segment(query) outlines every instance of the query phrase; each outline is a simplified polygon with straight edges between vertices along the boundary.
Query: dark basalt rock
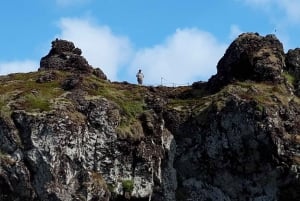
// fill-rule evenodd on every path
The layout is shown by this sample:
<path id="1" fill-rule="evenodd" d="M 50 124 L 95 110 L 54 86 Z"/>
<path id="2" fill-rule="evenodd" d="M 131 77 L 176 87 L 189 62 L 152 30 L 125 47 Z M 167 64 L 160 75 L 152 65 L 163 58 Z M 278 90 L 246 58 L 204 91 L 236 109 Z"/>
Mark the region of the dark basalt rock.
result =
<path id="1" fill-rule="evenodd" d="M 295 79 L 293 84 L 295 89 L 295 94 L 298 96 L 300 96 L 300 48 L 297 48 L 293 50 L 289 50 L 286 55 L 286 71 L 290 73 L 294 78 Z"/>
<path id="2" fill-rule="evenodd" d="M 81 74 L 87 74 L 91 73 L 97 76 L 102 79 L 107 79 L 106 75 L 104 74 L 100 68 L 98 68 L 94 69 L 91 65 L 89 65 L 86 59 L 82 56 L 81 57 L 82 52 L 81 49 L 75 47 L 75 46 L 72 42 L 65 40 L 55 39 L 57 40 L 52 41 L 52 47 L 49 53 L 49 54 L 42 58 L 40 62 L 40 66 L 39 70 L 60 70 L 73 72 Z"/>
<path id="3" fill-rule="evenodd" d="M 82 81 L 82 77 L 79 76 L 81 75 L 72 75 L 74 76 L 69 76 L 68 78 L 64 80 L 61 87 L 65 90 L 71 90 L 79 86 Z"/>
<path id="4" fill-rule="evenodd" d="M 300 48 L 295 48 L 297 49 L 290 50 L 287 52 L 286 57 L 286 70 L 293 74 L 298 80 L 300 77 Z"/>
<path id="5" fill-rule="evenodd" d="M 55 72 L 50 71 L 48 72 L 47 72 L 43 75 L 39 77 L 36 81 L 37 83 L 41 83 L 50 82 L 56 79 L 57 76 Z"/>
<path id="6" fill-rule="evenodd" d="M 234 40 L 226 51 L 225 54 L 218 63 L 217 68 L 217 74 L 211 77 L 208 82 L 208 88 L 214 91 L 217 90 L 226 85 L 237 80 L 241 81 L 246 80 L 251 80 L 260 82 L 263 81 L 269 81 L 275 83 L 279 83 L 283 81 L 283 77 L 280 75 L 285 67 L 285 57 L 282 44 L 276 37 L 275 35 L 260 36 L 259 34 L 255 33 L 246 33 L 241 35 L 235 40 Z"/>
<path id="7" fill-rule="evenodd" d="M 300 98 L 291 93 L 281 71 L 287 71 L 299 80 L 299 49 L 289 51 L 285 60 L 281 43 L 272 34 L 265 37 L 250 33 L 240 35 L 230 46 L 218 65 L 218 73 L 207 82 L 195 82 L 193 86 L 175 87 L 138 86 L 125 82 L 104 82 L 89 75 L 103 76 L 100 69 L 92 69 L 81 55 L 81 51 L 68 41 L 56 40 L 48 55 L 41 60 L 41 72 L 34 73 L 15 76 L 18 80 L 12 79 L 13 75 L 0 78 L 0 133 L 0 201 L 75 201 L 79 200 L 92 201 L 150 201 L 275 201 L 300 201 Z M 53 79 L 59 82 L 64 91 L 59 88 L 49 88 Z M 31 82 L 26 86 L 25 80 L 35 77 L 37 83 Z M 54 90 L 61 92 L 48 96 Z M 50 106 L 45 110 L 44 103 Z M 216 91 L 226 85 L 222 91 Z M 31 104 L 36 107 L 30 109 Z M 70 71 L 63 73 L 58 71 Z"/>

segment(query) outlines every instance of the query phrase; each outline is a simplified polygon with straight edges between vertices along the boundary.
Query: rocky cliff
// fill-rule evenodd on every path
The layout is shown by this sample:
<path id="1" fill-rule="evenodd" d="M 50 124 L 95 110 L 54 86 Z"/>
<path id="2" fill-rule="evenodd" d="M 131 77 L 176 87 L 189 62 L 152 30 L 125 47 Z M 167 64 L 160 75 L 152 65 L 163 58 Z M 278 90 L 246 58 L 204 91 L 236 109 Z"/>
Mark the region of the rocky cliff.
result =
<path id="1" fill-rule="evenodd" d="M 71 42 L 63 40 L 55 40 L 48 55 L 42 58 L 39 71 L 25 74 L 12 74 L 0 77 L 0 201 L 116 201 L 120 200 L 187 201 L 287 201 L 300 200 L 300 136 L 299 61 L 300 49 L 290 50 L 285 55 L 281 42 L 273 35 L 262 36 L 254 33 L 245 33 L 233 41 L 219 62 L 217 68 L 218 72 L 207 82 L 198 82 L 190 86 L 173 88 L 142 86 L 126 83 L 110 82 L 100 68 L 93 68 L 81 55 L 81 50 Z"/>

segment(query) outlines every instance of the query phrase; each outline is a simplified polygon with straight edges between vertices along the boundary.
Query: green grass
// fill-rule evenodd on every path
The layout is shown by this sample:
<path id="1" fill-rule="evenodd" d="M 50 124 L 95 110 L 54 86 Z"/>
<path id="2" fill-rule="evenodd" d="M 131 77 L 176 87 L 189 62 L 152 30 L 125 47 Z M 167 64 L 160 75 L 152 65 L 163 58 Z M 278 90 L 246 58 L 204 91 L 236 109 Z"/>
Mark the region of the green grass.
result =
<path id="1" fill-rule="evenodd" d="M 214 94 L 209 94 L 205 93 L 204 88 L 198 89 L 194 89 L 187 87 L 173 89 L 163 88 L 156 88 L 156 93 L 159 93 L 168 100 L 167 108 L 176 110 L 184 115 L 191 115 L 196 116 L 200 122 L 205 119 L 208 113 L 212 108 L 220 111 L 224 107 L 227 100 L 231 97 L 235 96 L 246 101 L 253 101 L 257 102 L 258 110 L 262 111 L 265 106 L 279 104 L 275 101 L 276 97 L 282 104 L 288 104 L 291 99 L 284 84 L 277 85 L 250 81 L 239 82 L 226 86 L 220 91 Z M 21 109 L 30 112 L 46 112 L 51 110 L 55 104 L 73 104 L 72 100 L 62 96 L 65 92 L 61 87 L 62 81 L 72 73 L 68 72 L 55 71 L 56 79 L 50 82 L 38 83 L 35 81 L 46 72 L 38 72 L 22 74 L 22 73 L 5 76 L 0 78 L 0 115 L 9 117 L 12 109 Z M 138 119 L 147 109 L 144 100 L 146 94 L 149 93 L 147 87 L 130 84 L 116 83 L 112 83 L 106 80 L 102 80 L 92 74 L 87 76 L 83 76 L 81 89 L 87 93 L 86 99 L 96 99 L 103 97 L 117 105 L 118 115 L 120 115 L 118 128 L 116 130 L 119 136 L 123 138 L 130 137 L 128 138 L 140 139 L 142 131 L 141 124 Z M 293 83 L 295 78 L 286 72 L 284 75 L 289 82 Z M 76 113 L 74 119 L 78 118 L 84 121 L 84 117 Z M 300 102 L 298 98 L 293 99 Z"/>
<path id="2" fill-rule="evenodd" d="M 9 117 L 12 110 L 24 110 L 28 112 L 44 112 L 51 111 L 54 105 L 61 104 L 65 104 L 66 101 L 70 104 L 73 104 L 71 99 L 62 102 L 62 95 L 66 92 L 61 88 L 61 84 L 70 74 L 70 72 L 54 71 L 55 75 L 55 79 L 49 82 L 37 83 L 36 80 L 48 72 L 42 71 L 40 72 L 12 74 L 8 76 L 4 76 L 0 78 L 0 108 L 1 110 L 0 115 L 3 116 Z M 109 81 L 100 79 L 92 74 L 87 76 L 83 76 L 81 87 L 81 89 L 87 93 L 86 99 L 103 97 L 114 103 L 118 106 L 121 119 L 120 126 L 118 129 L 122 135 L 136 137 L 136 119 L 144 110 L 144 100 L 145 88 L 139 86 L 127 84 L 129 85 L 114 83 L 110 83 Z"/>
<path id="3" fill-rule="evenodd" d="M 124 193 L 125 192 L 130 192 L 131 193 L 133 191 L 134 187 L 134 181 L 132 180 L 124 180 L 123 182 L 122 180 L 122 185 Z"/>
<path id="4" fill-rule="evenodd" d="M 262 106 L 273 106 L 278 104 L 278 101 L 285 105 L 287 105 L 288 104 L 292 97 L 292 96 L 287 88 L 285 84 L 280 84 L 266 83 L 262 82 L 260 83 L 254 82 L 250 82 L 244 81 L 246 82 L 238 82 L 232 85 L 225 87 L 226 88 L 224 89 L 233 94 L 235 94 L 245 100 L 251 100 L 255 101 L 261 105 Z M 254 91 L 250 89 L 254 89 L 256 91 Z M 276 97 L 277 101 L 274 98 Z"/>
<path id="5" fill-rule="evenodd" d="M 143 136 L 143 130 L 142 126 L 140 122 L 134 119 L 133 119 L 129 122 L 126 120 L 121 121 L 121 124 L 117 127 L 116 132 L 119 138 L 124 139 L 129 138 L 135 140 L 140 140 Z"/>
<path id="6" fill-rule="evenodd" d="M 2 77 L 0 80 L 0 95 L 1 93 L 0 102 L 1 112 L 6 111 L 6 113 L 11 109 L 7 106 L 10 105 L 15 109 L 20 109 L 31 112 L 36 111 L 42 112 L 51 110 L 51 100 L 61 95 L 64 91 L 60 87 L 60 83 L 65 77 L 68 73 L 56 72 L 57 77 L 58 78 L 50 82 L 41 83 L 37 83 L 36 80 L 46 72 L 36 72 L 32 73 L 24 73 L 12 74 L 8 76 Z"/>
<path id="7" fill-rule="evenodd" d="M 114 83 L 109 83 L 108 81 L 100 79 L 94 76 L 89 76 L 84 79 L 83 84 L 90 97 L 89 98 L 101 96 L 113 102 L 118 105 L 121 118 L 120 123 L 116 131 L 119 137 L 123 138 L 127 138 L 127 137 L 136 139 L 140 139 L 140 128 L 139 124 L 136 120 L 144 111 L 145 104 L 144 99 L 145 89 L 139 86 L 127 84 L 129 85 Z"/>
<path id="8" fill-rule="evenodd" d="M 42 112 L 45 111 L 49 111 L 51 109 L 49 99 L 47 99 L 41 96 L 36 96 L 31 94 L 27 94 L 25 97 L 25 101 L 24 105 L 26 109 L 26 110 L 33 111 L 37 110 Z"/>
<path id="9" fill-rule="evenodd" d="M 233 84 L 228 85 L 218 92 L 214 94 L 208 94 L 202 97 L 193 97 L 186 99 L 182 99 L 178 98 L 169 100 L 167 107 L 178 111 L 182 114 L 192 115 L 196 121 L 200 123 L 204 122 L 211 110 L 221 111 L 225 106 L 227 101 L 234 97 L 241 100 L 246 101 L 252 101 L 256 102 L 256 110 L 263 112 L 265 107 L 278 105 L 279 102 L 284 105 L 288 105 L 292 98 L 296 103 L 299 99 L 299 98 L 292 96 L 289 92 L 285 84 L 276 84 L 265 82 L 260 82 L 246 81 L 242 82 L 237 82 Z"/>
<path id="10" fill-rule="evenodd" d="M 0 99 L 0 116 L 6 118 L 10 116 L 11 112 L 10 113 L 10 109 L 7 105 L 7 102 L 3 94 L 2 96 L 1 94 Z"/>
<path id="11" fill-rule="evenodd" d="M 106 98 L 114 102 L 120 106 L 122 114 L 129 118 L 136 118 L 138 114 L 140 114 L 143 110 L 144 102 L 144 98 L 143 96 L 144 92 L 141 87 L 133 85 L 129 85 L 128 89 L 123 86 L 125 85 L 110 83 L 106 80 L 102 80 L 94 76 L 88 76 L 84 81 L 85 89 L 90 96 L 101 96 Z"/>
<path id="12" fill-rule="evenodd" d="M 120 105 L 123 110 L 124 114 L 130 118 L 134 118 L 135 119 L 138 115 L 142 113 L 144 109 L 143 108 L 144 104 L 142 103 L 144 102 L 132 101 L 127 100 L 129 101 L 123 100 L 125 101 L 117 101 L 119 105 Z"/>
<path id="13" fill-rule="evenodd" d="M 296 80 L 295 76 L 294 76 L 291 74 L 287 72 L 283 72 L 283 75 L 287 81 L 289 83 L 293 85 L 294 85 Z"/>

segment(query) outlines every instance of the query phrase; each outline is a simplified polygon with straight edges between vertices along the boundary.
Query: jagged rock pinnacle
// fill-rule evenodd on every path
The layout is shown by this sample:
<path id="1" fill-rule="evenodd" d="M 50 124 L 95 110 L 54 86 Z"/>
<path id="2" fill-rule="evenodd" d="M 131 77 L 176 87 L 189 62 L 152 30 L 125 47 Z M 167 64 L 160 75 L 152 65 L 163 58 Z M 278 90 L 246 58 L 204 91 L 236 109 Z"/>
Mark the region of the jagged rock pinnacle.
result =
<path id="1" fill-rule="evenodd" d="M 46 56 L 42 58 L 40 62 L 40 66 L 39 70 L 58 70 L 69 71 L 82 74 L 83 73 L 92 73 L 99 77 L 103 79 L 107 79 L 106 75 L 104 74 L 100 68 L 94 68 L 90 65 L 89 65 L 87 61 L 81 54 L 82 53 L 81 49 L 75 47 L 75 46 L 72 42 L 65 40 L 57 39 L 53 41 L 52 42 L 52 47 L 50 51 Z"/>

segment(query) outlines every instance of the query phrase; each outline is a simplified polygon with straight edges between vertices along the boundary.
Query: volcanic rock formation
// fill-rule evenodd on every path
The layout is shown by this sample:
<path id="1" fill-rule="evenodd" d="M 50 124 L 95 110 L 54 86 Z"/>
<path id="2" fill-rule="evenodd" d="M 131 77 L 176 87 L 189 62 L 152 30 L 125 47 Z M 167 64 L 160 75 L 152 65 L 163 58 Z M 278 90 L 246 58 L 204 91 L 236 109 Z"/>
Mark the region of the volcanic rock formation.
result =
<path id="1" fill-rule="evenodd" d="M 107 79 L 106 75 L 102 72 L 102 70 L 98 68 L 94 69 L 93 67 L 89 65 L 86 59 L 82 56 L 81 57 L 82 52 L 81 49 L 75 47 L 73 43 L 69 41 L 57 39 L 53 41 L 52 42 L 52 47 L 50 51 L 46 56 L 42 58 L 40 62 L 40 66 L 39 70 L 59 70 L 70 71 L 76 73 L 92 73 L 102 79 Z"/>
<path id="2" fill-rule="evenodd" d="M 217 74 L 210 79 L 208 83 L 211 89 L 219 89 L 219 88 L 237 80 L 241 81 L 245 80 L 262 81 L 269 81 L 279 83 L 283 80 L 281 74 L 285 65 L 285 56 L 281 42 L 277 39 L 275 35 L 260 36 L 259 34 L 255 33 L 245 33 L 241 34 L 236 40 L 235 39 L 226 51 L 225 54 L 218 63 L 217 68 Z"/>
<path id="3" fill-rule="evenodd" d="M 273 35 L 261 36 L 254 33 L 246 33 L 239 36 L 229 47 L 217 66 L 218 72 L 207 82 L 198 82 L 190 86 L 170 88 L 161 86 L 157 87 L 140 86 L 128 83 L 109 82 L 100 69 L 96 72 L 81 55 L 81 51 L 71 42 L 62 40 L 55 40 L 48 55 L 42 58 L 39 71 L 25 74 L 14 74 L 0 77 L 0 201 L 7 201 L 110 201 L 128 200 L 141 201 L 276 201 L 300 201 L 300 129 L 299 66 L 299 49 L 290 50 L 285 56 L 281 42 Z"/>

